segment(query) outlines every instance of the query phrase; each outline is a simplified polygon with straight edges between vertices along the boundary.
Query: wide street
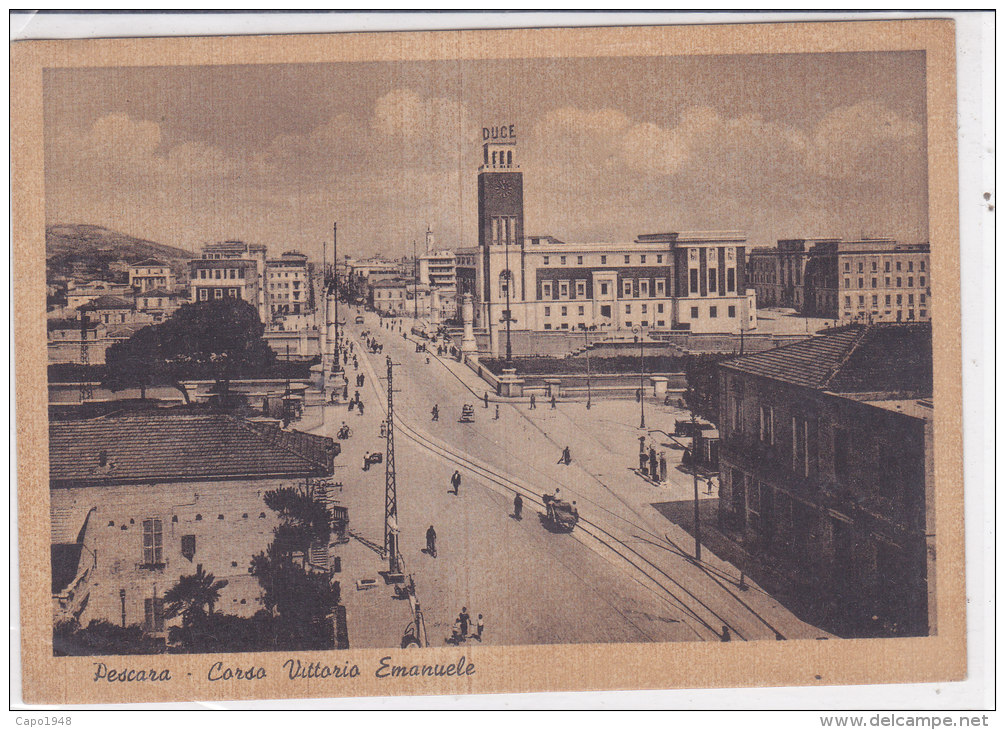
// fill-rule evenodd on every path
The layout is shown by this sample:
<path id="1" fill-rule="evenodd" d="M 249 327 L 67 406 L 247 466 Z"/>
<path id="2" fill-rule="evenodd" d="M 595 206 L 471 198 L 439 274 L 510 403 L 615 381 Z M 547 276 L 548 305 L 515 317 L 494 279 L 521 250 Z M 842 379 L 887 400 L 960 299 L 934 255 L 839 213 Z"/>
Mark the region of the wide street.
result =
<path id="1" fill-rule="evenodd" d="M 360 392 L 367 409 L 362 417 L 341 406 L 327 406 L 322 433 L 333 436 L 343 419 L 353 427 L 354 437 L 344 442 L 338 479 L 344 481 L 354 531 L 379 544 L 382 540 L 384 464 L 362 471 L 363 452 L 385 450 L 379 432 L 386 405 L 386 356 L 394 363 L 398 519 L 406 571 L 415 576 L 417 596 L 423 606 L 430 644 L 441 645 L 462 606 L 485 615 L 486 644 L 717 640 L 724 625 L 734 640 L 817 638 L 826 634 L 802 622 L 756 586 L 740 591 L 738 570 L 704 549 L 701 564 L 692 560 L 693 537 L 664 516 L 691 501 L 692 477 L 677 470 L 681 452 L 669 450 L 671 485 L 663 490 L 637 475 L 639 405 L 634 401 L 597 400 L 589 411 L 582 402 L 559 402 L 554 410 L 543 398 L 532 411 L 526 399 L 506 403 L 492 396 L 487 410 L 481 399 L 488 385 L 461 363 L 416 351 L 409 319 L 400 331 L 382 328 L 376 314 L 366 312 L 364 325 L 348 325 L 342 333 L 353 345 L 366 381 Z M 571 535 L 550 532 L 540 520 L 540 495 L 558 488 L 567 500 L 576 500 L 583 521 Z M 647 402 L 647 426 L 671 432 L 676 410 Z M 383 346 L 383 353 L 363 355 L 361 331 L 368 330 Z M 425 555 L 425 530 L 433 524 L 437 533 L 438 558 Z M 523 520 L 512 517 L 514 492 L 525 495 Z M 450 476 L 456 468 L 463 475 L 459 495 L 450 494 Z M 474 405 L 475 423 L 458 422 L 464 403 Z M 558 464 L 564 446 L 571 448 L 572 464 Z M 439 406 L 440 420 L 431 422 L 432 405 Z M 714 495 L 702 495 L 706 507 L 714 507 Z M 349 378 L 356 377 L 350 358 Z"/>

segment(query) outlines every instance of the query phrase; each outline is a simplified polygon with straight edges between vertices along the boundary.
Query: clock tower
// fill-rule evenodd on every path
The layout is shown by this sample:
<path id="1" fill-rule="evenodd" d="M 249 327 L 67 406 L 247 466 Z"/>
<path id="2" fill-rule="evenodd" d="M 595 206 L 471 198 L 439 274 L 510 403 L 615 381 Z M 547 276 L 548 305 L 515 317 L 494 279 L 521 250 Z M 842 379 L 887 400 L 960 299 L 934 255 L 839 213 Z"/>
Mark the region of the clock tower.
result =
<path id="1" fill-rule="evenodd" d="M 478 201 L 479 245 L 483 247 L 513 245 L 520 245 L 523 241 L 523 184 L 522 173 L 515 161 L 516 145 L 515 139 L 508 138 L 488 141 L 483 144 L 483 162 L 479 168 L 478 183 Z"/>

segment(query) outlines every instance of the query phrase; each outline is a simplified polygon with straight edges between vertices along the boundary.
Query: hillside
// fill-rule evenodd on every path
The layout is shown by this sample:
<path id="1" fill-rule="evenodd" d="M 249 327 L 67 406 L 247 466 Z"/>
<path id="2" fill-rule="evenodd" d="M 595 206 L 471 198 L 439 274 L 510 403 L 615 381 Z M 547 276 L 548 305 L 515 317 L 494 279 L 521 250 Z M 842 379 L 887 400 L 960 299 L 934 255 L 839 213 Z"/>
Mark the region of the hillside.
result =
<path id="1" fill-rule="evenodd" d="M 186 262 L 195 257 L 194 253 L 187 250 L 126 235 L 100 226 L 83 224 L 58 224 L 46 227 L 46 267 L 47 281 L 69 278 L 125 281 L 126 273 L 121 262 L 129 264 L 152 258 L 164 261 L 170 265 L 177 276 L 185 278 L 187 269 Z"/>

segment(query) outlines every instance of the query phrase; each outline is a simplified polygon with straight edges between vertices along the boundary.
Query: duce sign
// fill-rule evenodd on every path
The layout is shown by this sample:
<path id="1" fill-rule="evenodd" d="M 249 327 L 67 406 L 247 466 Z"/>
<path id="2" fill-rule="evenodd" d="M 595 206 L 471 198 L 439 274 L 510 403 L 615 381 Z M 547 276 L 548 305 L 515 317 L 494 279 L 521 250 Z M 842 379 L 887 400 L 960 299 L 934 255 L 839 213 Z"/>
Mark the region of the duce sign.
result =
<path id="1" fill-rule="evenodd" d="M 516 139 L 515 125 L 510 124 L 509 125 L 482 127 L 483 141 L 501 139 Z"/>

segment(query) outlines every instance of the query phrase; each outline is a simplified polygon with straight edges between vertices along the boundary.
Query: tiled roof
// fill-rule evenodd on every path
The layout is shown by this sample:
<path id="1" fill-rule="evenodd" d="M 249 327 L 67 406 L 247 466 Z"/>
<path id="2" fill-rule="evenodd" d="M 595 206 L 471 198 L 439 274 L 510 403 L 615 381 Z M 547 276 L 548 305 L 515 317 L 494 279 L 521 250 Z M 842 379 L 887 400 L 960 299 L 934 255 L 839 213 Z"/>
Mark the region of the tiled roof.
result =
<path id="1" fill-rule="evenodd" d="M 907 324 L 854 325 L 831 331 L 803 341 L 731 360 L 722 364 L 726 368 L 796 385 L 840 393 L 891 392 L 907 392 L 930 395 L 932 391 L 932 340 L 931 327 L 929 323 Z"/>
<path id="2" fill-rule="evenodd" d="M 151 258 L 130 265 L 135 268 L 136 267 L 144 266 L 151 267 L 157 266 L 158 267 L 167 267 L 167 264 L 164 262 L 156 259 Z"/>
<path id="3" fill-rule="evenodd" d="M 174 292 L 169 292 L 163 289 L 158 288 L 158 289 L 149 290 L 144 292 L 138 292 L 137 297 L 149 297 L 172 298 L 177 298 L 178 294 Z"/>
<path id="4" fill-rule="evenodd" d="M 50 485 L 61 486 L 198 479 L 287 477 L 330 474 L 336 449 L 332 439 L 293 431 L 283 431 L 274 425 L 254 424 L 223 414 L 185 415 L 157 413 L 142 413 L 120 416 L 111 416 L 82 421 L 50 421 Z"/>
<path id="5" fill-rule="evenodd" d="M 129 302 L 119 297 L 108 295 L 104 295 L 96 298 L 88 303 L 78 307 L 78 311 L 89 311 L 113 309 L 132 309 L 133 305 Z"/>

